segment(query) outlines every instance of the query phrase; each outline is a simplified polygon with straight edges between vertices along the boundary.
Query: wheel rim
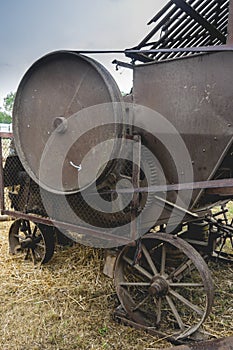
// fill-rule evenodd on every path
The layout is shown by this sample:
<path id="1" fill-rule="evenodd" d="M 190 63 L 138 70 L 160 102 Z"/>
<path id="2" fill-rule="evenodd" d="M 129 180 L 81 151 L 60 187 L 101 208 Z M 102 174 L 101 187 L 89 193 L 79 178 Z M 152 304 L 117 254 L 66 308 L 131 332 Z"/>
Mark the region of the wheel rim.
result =
<path id="1" fill-rule="evenodd" d="M 197 251 L 186 242 L 179 238 L 163 233 L 145 235 L 141 242 L 141 255 L 138 263 L 134 264 L 136 247 L 125 247 L 121 252 L 117 260 L 115 270 L 115 284 L 118 297 L 123 307 L 131 319 L 138 323 L 151 327 L 155 327 L 167 335 L 173 336 L 177 339 L 185 338 L 192 334 L 199 328 L 211 311 L 213 300 L 213 285 L 209 270 L 206 264 Z"/>
<path id="2" fill-rule="evenodd" d="M 37 225 L 31 221 L 27 220 L 17 219 L 12 225 L 9 232 L 9 243 L 10 253 L 19 255 L 23 256 L 25 260 L 29 260 L 33 262 L 33 264 L 43 264 L 46 256 L 46 244 L 45 239 L 43 234 Z"/>
<path id="3" fill-rule="evenodd" d="M 224 211 L 226 210 L 226 206 L 222 204 L 221 209 L 224 213 L 223 215 L 224 219 L 220 218 L 220 222 L 218 222 L 219 226 L 218 227 L 218 236 L 215 241 L 215 245 L 214 249 L 213 254 L 214 257 L 219 258 L 231 262 L 233 261 L 233 230 L 232 232 L 233 226 L 233 218 L 228 218 L 225 212 Z M 218 218 L 218 215 L 223 214 L 220 212 L 217 216 Z"/>

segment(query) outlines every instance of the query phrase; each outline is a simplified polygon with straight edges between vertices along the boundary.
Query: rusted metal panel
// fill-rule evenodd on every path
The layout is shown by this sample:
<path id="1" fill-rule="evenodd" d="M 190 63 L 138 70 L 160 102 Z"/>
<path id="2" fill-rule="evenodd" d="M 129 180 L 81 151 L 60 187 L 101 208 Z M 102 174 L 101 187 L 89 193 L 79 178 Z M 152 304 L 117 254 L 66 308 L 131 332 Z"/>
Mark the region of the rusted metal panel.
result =
<path id="1" fill-rule="evenodd" d="M 232 77 L 233 67 L 233 53 L 217 53 L 151 64 L 135 66 L 134 71 L 134 105 L 142 105 L 158 112 L 174 125 L 184 141 L 191 157 L 194 173 L 194 182 L 212 179 L 233 141 L 233 102 L 231 97 L 233 93 Z M 148 134 L 142 131 L 142 142 L 146 142 L 159 160 L 165 172 L 169 184 L 175 183 L 175 173 L 171 166 L 170 159 L 165 157 L 164 151 L 157 143 L 153 142 Z M 145 131 L 145 126 L 149 121 L 145 118 L 140 118 L 141 129 Z M 199 191 L 195 191 L 193 197 L 193 204 L 197 200 Z M 151 132 L 155 134 L 154 125 L 150 125 Z"/>
<path id="2" fill-rule="evenodd" d="M 230 188 L 222 188 L 208 189 L 206 190 L 206 194 L 215 194 L 223 196 L 227 196 L 232 195 L 233 197 L 233 187 L 228 187 Z"/>

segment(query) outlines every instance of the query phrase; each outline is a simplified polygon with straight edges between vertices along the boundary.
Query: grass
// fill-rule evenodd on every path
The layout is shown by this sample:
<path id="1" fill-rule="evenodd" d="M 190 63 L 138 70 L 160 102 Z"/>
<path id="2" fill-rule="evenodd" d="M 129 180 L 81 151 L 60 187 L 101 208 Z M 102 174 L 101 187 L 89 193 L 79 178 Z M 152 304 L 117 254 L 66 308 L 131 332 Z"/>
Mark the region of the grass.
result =
<path id="1" fill-rule="evenodd" d="M 0 349 L 5 350 L 56 350 L 93 349 L 97 350 L 104 349 L 127 349 L 131 350 L 144 349 L 155 349 L 169 347 L 170 343 L 129 327 L 118 324 L 112 318 L 113 310 L 119 305 L 112 280 L 102 274 L 104 250 L 95 249 L 78 245 L 66 250 L 61 250 L 55 254 L 50 263 L 40 268 L 35 268 L 29 263 L 16 256 L 9 256 L 7 238 L 10 222 L 0 222 L 0 230 L 0 327 Z M 205 323 L 204 330 L 218 338 L 233 334 L 232 316 L 233 274 L 233 266 L 227 264 L 211 262 L 209 265 L 212 272 L 216 288 L 215 304 L 211 315 Z"/>
<path id="2" fill-rule="evenodd" d="M 69 350 L 78 349 L 144 349 L 170 345 L 168 343 L 146 334 L 113 322 L 112 314 L 115 307 L 119 304 L 117 299 L 112 280 L 102 274 L 104 250 L 90 248 L 79 245 L 57 253 L 49 264 L 40 268 L 35 268 L 29 263 L 20 259 L 16 256 L 9 256 L 8 252 L 7 235 L 9 223 L 1 223 L 0 244 L 1 255 L 0 264 L 0 347 L 4 350 L 13 350 L 65 349 Z"/>

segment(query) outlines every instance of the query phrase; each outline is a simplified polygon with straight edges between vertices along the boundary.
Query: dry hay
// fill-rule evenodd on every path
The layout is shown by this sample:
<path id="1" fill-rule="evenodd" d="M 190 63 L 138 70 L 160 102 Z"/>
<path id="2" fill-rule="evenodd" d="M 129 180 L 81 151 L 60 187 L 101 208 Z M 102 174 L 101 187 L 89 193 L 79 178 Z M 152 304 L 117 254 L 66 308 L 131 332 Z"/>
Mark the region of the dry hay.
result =
<path id="1" fill-rule="evenodd" d="M 64 350 L 81 349 L 151 349 L 168 347 L 170 343 L 134 329 L 115 323 L 112 318 L 112 313 L 118 302 L 112 280 L 102 274 L 104 250 L 94 249 L 78 245 L 68 249 L 57 252 L 50 263 L 40 268 L 34 268 L 32 264 L 8 253 L 7 237 L 9 226 L 9 222 L 2 222 L 0 226 L 0 248 L 1 254 L 0 263 L 1 267 L 0 272 L 1 283 L 0 288 L 0 346 L 2 350 L 40 350 L 60 349 Z M 233 268 L 224 264 L 209 263 L 214 275 L 216 287 L 215 305 L 212 314 L 205 323 L 204 330 L 216 337 L 228 336 L 233 334 L 232 317 Z"/>

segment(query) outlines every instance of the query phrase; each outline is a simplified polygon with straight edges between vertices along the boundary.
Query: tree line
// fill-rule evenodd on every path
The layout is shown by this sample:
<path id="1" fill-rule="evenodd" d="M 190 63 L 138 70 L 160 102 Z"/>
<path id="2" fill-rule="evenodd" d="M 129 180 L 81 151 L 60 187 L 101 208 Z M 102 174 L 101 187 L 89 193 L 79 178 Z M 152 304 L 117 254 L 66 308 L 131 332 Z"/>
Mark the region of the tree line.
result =
<path id="1" fill-rule="evenodd" d="M 12 121 L 12 113 L 15 96 L 15 93 L 11 92 L 7 94 L 8 95 L 4 98 L 3 107 L 4 108 L 0 107 L 0 123 L 10 124 Z"/>

